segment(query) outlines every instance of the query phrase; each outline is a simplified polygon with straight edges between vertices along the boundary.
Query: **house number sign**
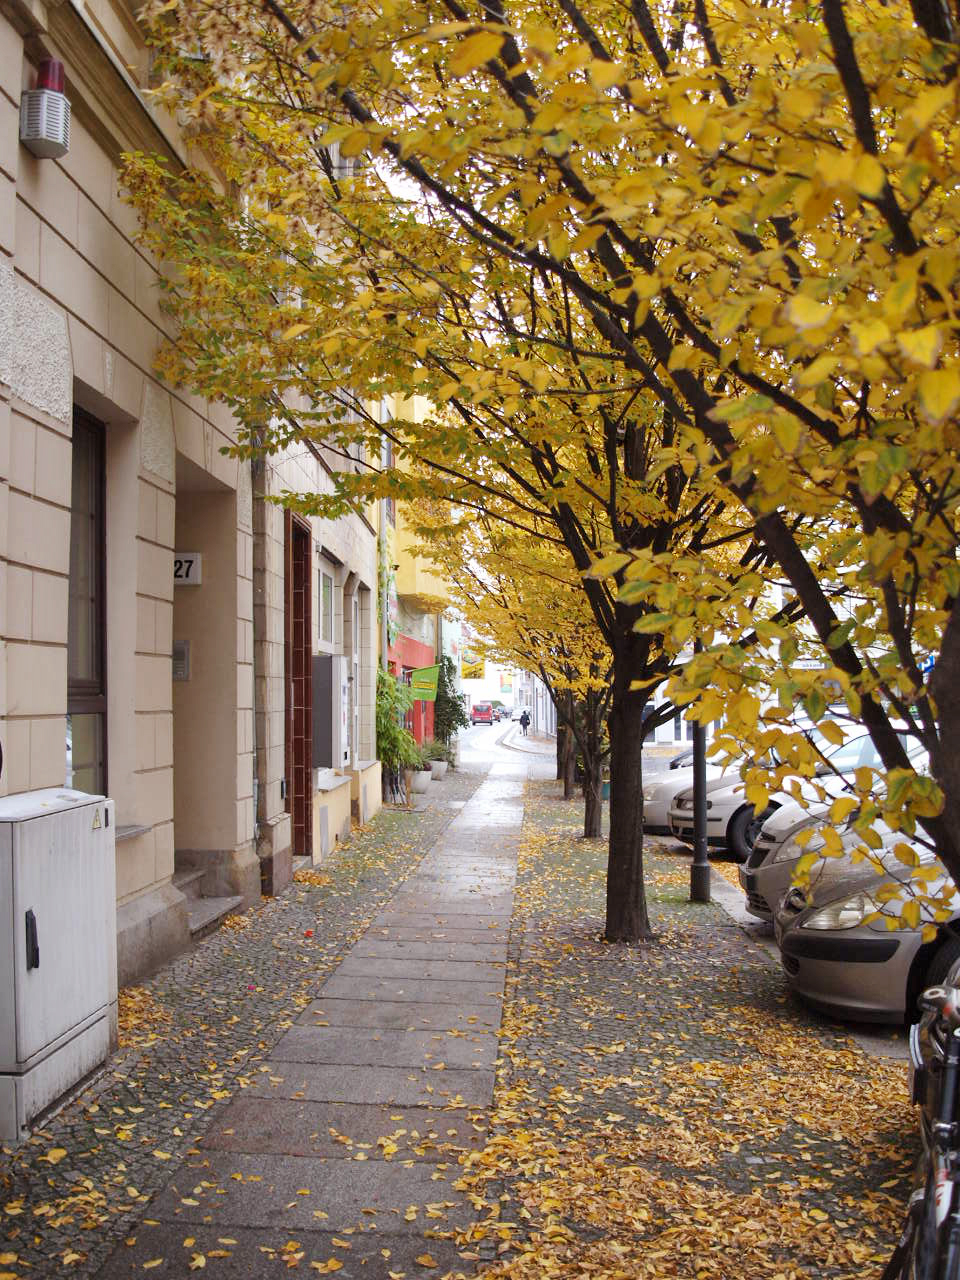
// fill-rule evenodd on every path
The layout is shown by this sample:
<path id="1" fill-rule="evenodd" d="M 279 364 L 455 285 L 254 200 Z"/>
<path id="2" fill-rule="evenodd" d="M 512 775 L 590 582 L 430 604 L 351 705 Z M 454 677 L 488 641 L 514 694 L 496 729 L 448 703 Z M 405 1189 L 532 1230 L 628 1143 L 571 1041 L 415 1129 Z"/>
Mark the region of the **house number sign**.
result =
<path id="1" fill-rule="evenodd" d="M 200 585 L 202 581 L 202 553 L 187 551 L 174 551 L 174 586 Z"/>

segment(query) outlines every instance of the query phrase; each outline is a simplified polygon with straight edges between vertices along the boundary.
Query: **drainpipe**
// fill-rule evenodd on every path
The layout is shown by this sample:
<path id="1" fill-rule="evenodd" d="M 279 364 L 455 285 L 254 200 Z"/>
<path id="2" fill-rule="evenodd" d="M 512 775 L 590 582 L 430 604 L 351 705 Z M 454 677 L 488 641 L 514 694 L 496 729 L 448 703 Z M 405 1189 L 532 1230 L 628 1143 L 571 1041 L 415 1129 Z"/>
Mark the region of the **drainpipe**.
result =
<path id="1" fill-rule="evenodd" d="M 379 514 L 379 541 L 378 545 L 379 567 L 378 577 L 379 581 L 380 631 L 380 653 L 381 665 L 384 671 L 388 671 L 388 610 L 389 604 L 387 586 L 386 521 L 386 499 L 381 498 L 378 502 Z"/>

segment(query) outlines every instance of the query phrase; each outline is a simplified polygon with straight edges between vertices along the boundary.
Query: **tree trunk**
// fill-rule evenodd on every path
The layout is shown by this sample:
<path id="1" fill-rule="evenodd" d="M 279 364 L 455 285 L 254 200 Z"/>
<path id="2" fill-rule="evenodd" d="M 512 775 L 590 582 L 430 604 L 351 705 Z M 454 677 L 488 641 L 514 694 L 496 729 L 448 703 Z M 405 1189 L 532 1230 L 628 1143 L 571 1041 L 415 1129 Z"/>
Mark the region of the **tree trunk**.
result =
<path id="1" fill-rule="evenodd" d="M 610 764 L 611 789 L 605 937 L 606 941 L 641 942 L 652 938 L 646 905 L 643 875 L 642 798 L 642 716 L 647 700 L 646 690 L 630 690 L 631 681 L 644 676 L 647 655 L 646 638 L 630 631 L 622 631 L 614 647 L 612 704 L 608 722 L 611 755 Z"/>
<path id="2" fill-rule="evenodd" d="M 565 752 L 563 777 L 564 787 L 564 800 L 573 800 L 576 790 L 576 744 L 572 732 L 568 731 L 565 736 Z"/>
<path id="3" fill-rule="evenodd" d="M 567 730 L 565 725 L 559 722 L 557 726 L 556 749 L 556 776 L 557 780 L 563 779 L 564 775 L 565 751 L 565 743 L 567 735 Z"/>
<path id="4" fill-rule="evenodd" d="M 584 805 L 584 838 L 593 838 L 601 836 L 602 810 L 602 767 L 598 758 L 590 760 L 586 769 L 583 787 Z"/>

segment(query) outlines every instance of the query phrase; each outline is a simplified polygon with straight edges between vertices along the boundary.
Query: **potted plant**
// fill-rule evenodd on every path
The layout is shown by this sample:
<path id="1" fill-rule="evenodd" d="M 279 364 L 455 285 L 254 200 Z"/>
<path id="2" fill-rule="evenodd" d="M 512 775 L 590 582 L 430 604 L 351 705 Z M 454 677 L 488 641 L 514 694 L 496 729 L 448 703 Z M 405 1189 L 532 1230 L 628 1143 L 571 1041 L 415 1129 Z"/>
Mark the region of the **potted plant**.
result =
<path id="1" fill-rule="evenodd" d="M 413 793 L 426 793 L 433 775 L 429 762 L 423 756 L 422 752 L 418 749 L 416 755 L 416 760 L 410 764 L 410 779 L 409 790 Z"/>
<path id="2" fill-rule="evenodd" d="M 378 669 L 376 707 L 377 753 L 381 763 L 383 783 L 383 797 L 385 802 L 402 803 L 409 797 L 411 786 L 406 781 L 411 775 L 411 771 L 422 766 L 422 757 L 413 735 L 402 724 L 403 717 L 412 705 L 412 694 L 408 687 L 399 683 L 396 678 L 382 669 Z"/>
<path id="3" fill-rule="evenodd" d="M 449 763 L 448 759 L 449 749 L 441 742 L 434 740 L 427 740 L 423 745 L 422 750 L 425 762 L 429 765 L 433 779 L 438 780 L 446 774 Z"/>

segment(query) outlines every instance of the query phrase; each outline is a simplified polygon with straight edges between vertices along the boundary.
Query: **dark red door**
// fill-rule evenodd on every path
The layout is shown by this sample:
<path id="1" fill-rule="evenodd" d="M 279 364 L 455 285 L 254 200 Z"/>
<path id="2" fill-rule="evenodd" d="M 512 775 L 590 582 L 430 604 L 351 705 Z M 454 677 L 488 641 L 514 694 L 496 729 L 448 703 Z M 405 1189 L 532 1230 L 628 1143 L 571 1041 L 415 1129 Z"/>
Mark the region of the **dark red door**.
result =
<path id="1" fill-rule="evenodd" d="M 311 538 L 309 525 L 287 510 L 285 517 L 286 600 L 285 604 L 286 746 L 286 810 L 291 813 L 293 853 L 295 857 L 312 855 L 312 809 L 311 796 L 312 722 Z"/>

